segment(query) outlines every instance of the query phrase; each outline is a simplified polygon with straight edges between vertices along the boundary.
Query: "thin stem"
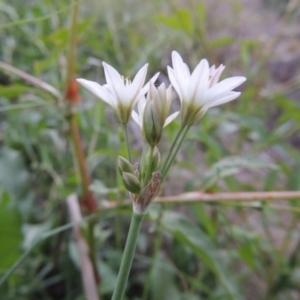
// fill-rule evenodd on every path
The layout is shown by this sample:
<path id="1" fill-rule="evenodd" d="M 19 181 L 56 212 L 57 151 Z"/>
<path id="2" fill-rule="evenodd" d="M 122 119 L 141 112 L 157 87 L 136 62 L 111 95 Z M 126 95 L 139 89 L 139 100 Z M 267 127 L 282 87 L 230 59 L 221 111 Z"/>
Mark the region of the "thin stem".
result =
<path id="1" fill-rule="evenodd" d="M 1 69 L 8 72 L 18 76 L 20 77 L 32 85 L 33 85 L 51 94 L 55 99 L 59 100 L 62 96 L 58 90 L 54 87 L 46 82 L 43 81 L 36 77 L 10 65 L 1 61 L 0 62 L 0 69 Z"/>
<path id="2" fill-rule="evenodd" d="M 168 163 L 164 169 L 162 173 L 163 179 L 165 178 L 167 174 L 170 169 L 172 164 L 175 159 L 182 144 L 184 140 L 186 135 L 190 128 L 190 126 L 185 126 L 184 129 L 177 146 L 173 152 L 173 153 L 170 158 L 168 162 Z"/>
<path id="3" fill-rule="evenodd" d="M 132 162 L 132 158 L 130 146 L 129 140 L 128 133 L 127 125 L 125 123 L 123 126 L 124 131 L 125 139 L 127 150 L 128 159 L 131 163 Z"/>
<path id="4" fill-rule="evenodd" d="M 86 165 L 84 153 L 78 128 L 76 122 L 75 116 L 76 115 L 72 114 L 69 119 L 70 131 L 71 138 L 73 143 L 75 157 L 78 164 L 79 169 L 81 176 L 82 190 L 84 195 L 87 195 L 89 191 L 90 180 L 89 177 Z"/>
<path id="5" fill-rule="evenodd" d="M 154 147 L 150 146 L 149 161 L 148 159 L 147 164 L 146 175 L 143 181 L 143 185 L 145 186 L 147 185 L 149 180 L 151 176 L 151 170 L 153 158 Z"/>
<path id="6" fill-rule="evenodd" d="M 171 155 L 178 140 L 183 131 L 184 127 L 185 128 L 184 124 L 183 126 L 181 126 L 172 144 L 168 154 L 164 162 L 161 172 L 163 173 L 169 161 Z"/>
<path id="7" fill-rule="evenodd" d="M 75 103 L 79 101 L 79 97 L 76 79 L 76 60 L 77 38 L 77 20 L 79 7 L 79 3 L 74 0 L 72 0 L 72 6 L 68 45 L 67 54 L 66 75 L 64 101 L 69 104 L 69 112 L 67 120 L 68 120 L 70 129 L 70 135 L 74 148 L 74 160 L 78 163 L 81 180 L 82 190 L 82 204 L 87 209 L 89 214 L 94 213 L 97 209 L 97 204 L 93 194 L 89 189 L 90 183 L 90 179 L 85 156 L 77 123 L 76 121 L 75 108 Z M 95 282 L 100 283 L 100 278 L 97 267 L 95 251 L 95 238 L 94 233 L 95 221 L 88 221 L 88 237 L 89 253 L 95 277 Z"/>
<path id="8" fill-rule="evenodd" d="M 234 192 L 212 193 L 205 193 L 201 191 L 194 191 L 190 192 L 181 194 L 174 196 L 156 197 L 153 202 L 156 203 L 175 204 L 178 203 L 182 204 L 195 203 L 222 203 L 228 205 L 240 205 L 255 209 L 260 209 L 261 205 L 256 201 L 265 201 L 272 202 L 286 200 L 300 200 L 300 191 L 274 191 L 266 192 L 262 191 L 256 192 Z M 124 206 L 132 204 L 132 201 L 128 199 L 126 200 L 122 199 L 121 201 L 103 201 L 102 210 L 113 209 L 120 206 L 120 203 L 124 205 Z M 270 208 L 278 210 L 295 212 L 296 213 L 300 213 L 300 207 L 294 207 L 278 205 L 273 204 Z"/>
<path id="9" fill-rule="evenodd" d="M 150 270 L 149 270 L 145 284 L 145 288 L 144 288 L 142 296 L 142 300 L 144 300 L 148 299 L 151 284 L 155 267 L 155 266 L 157 262 L 159 251 L 161 247 L 163 239 L 163 233 L 160 232 L 159 229 L 161 222 L 161 221 L 163 214 L 164 208 L 165 207 L 161 206 L 158 218 L 156 219 L 155 230 L 153 233 L 154 237 L 154 242 L 153 240 L 154 247 L 154 251 L 153 258 L 151 262 Z"/>
<path id="10" fill-rule="evenodd" d="M 123 298 L 129 275 L 135 251 L 137 240 L 140 230 L 141 226 L 144 216 L 143 214 L 137 214 L 133 213 L 132 216 L 130 227 L 126 243 L 118 276 L 115 288 L 113 293 L 112 300 L 122 300 Z"/>

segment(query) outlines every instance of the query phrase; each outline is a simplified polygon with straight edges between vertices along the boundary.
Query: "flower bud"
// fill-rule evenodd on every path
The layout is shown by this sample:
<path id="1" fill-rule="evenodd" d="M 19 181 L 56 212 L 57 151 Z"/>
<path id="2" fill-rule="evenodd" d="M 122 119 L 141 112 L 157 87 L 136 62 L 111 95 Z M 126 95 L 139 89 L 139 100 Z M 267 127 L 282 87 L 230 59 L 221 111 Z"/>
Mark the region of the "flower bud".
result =
<path id="1" fill-rule="evenodd" d="M 135 175 L 132 174 L 127 172 L 123 172 L 122 176 L 124 185 L 127 190 L 132 193 L 137 194 L 141 191 L 141 185 L 138 179 Z"/>
<path id="2" fill-rule="evenodd" d="M 161 160 L 160 153 L 157 147 L 154 148 L 154 149 L 152 161 L 151 170 L 153 172 L 155 172 L 158 168 L 160 164 L 160 158 Z"/>
<path id="3" fill-rule="evenodd" d="M 153 100 L 149 100 L 151 101 L 148 101 L 145 107 L 143 119 L 143 128 L 144 136 L 146 140 L 152 147 L 156 146 L 159 142 L 161 138 L 163 126 L 163 122 L 161 114 L 157 106 Z"/>
<path id="4" fill-rule="evenodd" d="M 158 193 L 159 191 L 162 178 L 161 174 L 159 172 L 155 172 L 152 174 L 152 178 L 148 185 L 145 187 L 133 201 L 133 209 L 135 213 L 140 214 L 145 214 L 147 211 L 148 207 L 150 204 L 154 199 Z"/>
<path id="5" fill-rule="evenodd" d="M 128 160 L 121 156 L 118 156 L 118 168 L 121 176 L 123 172 L 126 172 L 134 174 L 134 169 L 132 165 Z"/>

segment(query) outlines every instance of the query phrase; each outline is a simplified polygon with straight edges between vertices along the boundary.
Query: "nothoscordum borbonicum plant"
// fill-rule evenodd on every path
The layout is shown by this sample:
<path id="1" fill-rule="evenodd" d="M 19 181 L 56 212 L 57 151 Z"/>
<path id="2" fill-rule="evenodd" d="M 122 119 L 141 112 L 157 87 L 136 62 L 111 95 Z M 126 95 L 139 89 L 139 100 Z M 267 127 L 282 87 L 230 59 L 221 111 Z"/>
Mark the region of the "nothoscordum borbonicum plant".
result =
<path id="1" fill-rule="evenodd" d="M 210 67 L 206 59 L 201 60 L 192 73 L 177 52 L 173 51 L 172 55 L 173 69 L 168 67 L 169 78 L 181 101 L 181 111 L 169 115 L 172 99 L 172 85 L 166 88 L 165 83 L 156 88 L 153 83 L 159 75 L 157 74 L 144 86 L 148 64 L 141 68 L 132 82 L 124 78 L 112 67 L 103 62 L 107 84 L 102 86 L 95 82 L 78 78 L 78 82 L 112 107 L 115 111 L 119 121 L 125 129 L 131 115 L 134 120 L 141 128 L 144 146 L 142 155 L 139 163 L 132 165 L 130 145 L 127 130 L 125 132 L 128 154 L 128 159 L 118 156 L 118 167 L 125 187 L 130 194 L 133 204 L 133 210 L 132 219 L 118 277 L 113 295 L 111 300 L 122 300 L 131 267 L 137 239 L 144 216 L 147 212 L 148 207 L 158 193 L 161 183 L 167 174 L 180 148 L 187 133 L 191 126 L 197 124 L 202 117 L 209 108 L 234 100 L 241 94 L 232 90 L 246 81 L 246 77 L 232 77 L 219 82 L 220 77 L 225 67 L 222 65 L 216 69 L 215 66 Z M 180 112 L 181 116 L 181 126 L 174 139 L 163 165 L 160 169 L 160 154 L 157 146 L 162 136 L 163 128 L 175 119 Z M 137 103 L 137 112 L 132 109 Z"/>
<path id="2" fill-rule="evenodd" d="M 194 125 L 199 122 L 199 121 L 209 108 L 223 104 L 236 99 L 240 94 L 240 92 L 231 91 L 246 81 L 246 78 L 241 76 L 228 78 L 220 82 L 218 82 L 221 75 L 225 67 L 222 65 L 216 69 L 214 65 L 210 68 L 207 60 L 203 59 L 199 62 L 194 71 L 191 73 L 188 66 L 183 61 L 180 55 L 175 51 L 172 52 L 172 59 L 173 69 L 168 66 L 168 74 L 171 82 L 179 96 L 181 103 L 181 119 L 183 125 Z"/>
<path id="3" fill-rule="evenodd" d="M 87 80 L 81 78 L 77 80 L 80 84 L 86 88 L 96 96 L 109 105 L 113 108 L 121 124 L 127 124 L 130 118 L 133 108 L 140 98 L 146 94 L 148 89 L 148 84 L 144 85 L 145 80 L 147 72 L 148 64 L 145 64 L 138 72 L 132 81 L 122 76 L 111 66 L 107 63 L 103 62 L 104 71 L 107 84 L 102 86 L 96 82 Z M 151 80 L 155 81 L 159 74 L 158 72 Z"/>

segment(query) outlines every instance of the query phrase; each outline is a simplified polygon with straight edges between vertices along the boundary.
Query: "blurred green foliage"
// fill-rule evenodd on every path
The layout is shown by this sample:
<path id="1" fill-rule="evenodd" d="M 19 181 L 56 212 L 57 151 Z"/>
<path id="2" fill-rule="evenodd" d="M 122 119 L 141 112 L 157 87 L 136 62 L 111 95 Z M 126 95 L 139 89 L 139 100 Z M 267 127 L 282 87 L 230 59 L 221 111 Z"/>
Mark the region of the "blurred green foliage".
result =
<path id="1" fill-rule="evenodd" d="M 104 83 L 101 61 L 105 61 L 129 77 L 145 63 L 149 62 L 148 78 L 159 70 L 162 74 L 159 80 L 166 81 L 166 67 L 170 62 L 170 50 L 178 50 L 193 68 L 202 57 L 207 57 L 211 64 L 225 63 L 227 75 L 243 75 L 248 78 L 241 97 L 235 102 L 209 111 L 198 126 L 192 128 L 171 175 L 163 189 L 165 193 L 175 195 L 184 191 L 197 190 L 212 192 L 223 191 L 300 190 L 299 137 L 300 119 L 299 92 L 300 62 L 296 59 L 297 72 L 284 79 L 276 73 L 283 70 L 281 63 L 287 59 L 287 52 L 274 51 L 289 41 L 282 35 L 270 34 L 267 16 L 271 16 L 277 21 L 282 18 L 278 32 L 287 31 L 299 22 L 299 7 L 279 1 L 277 6 L 267 1 L 256 7 L 237 1 L 156 1 L 141 2 L 133 0 L 80 1 L 80 20 L 78 24 L 78 76 Z M 300 245 L 298 201 L 285 201 L 281 206 L 262 202 L 246 205 L 229 204 L 153 205 L 141 234 L 127 292 L 127 299 L 183 299 L 187 300 L 206 299 L 255 299 L 278 300 L 300 299 L 299 250 Z M 28 84 L 17 76 L 0 70 L 0 277 L 25 253 L 24 259 L 0 288 L 0 298 L 4 300 L 69 299 L 85 299 L 81 282 L 77 250 L 72 237 L 65 200 L 70 193 L 80 193 L 76 169 L 73 160 L 64 105 L 45 92 Z M 0 3 L 0 60 L 47 82 L 63 92 L 68 31 L 71 4 L 67 1 L 5 0 Z M 82 89 L 82 101 L 77 107 L 79 114 L 77 119 L 93 181 L 91 188 L 96 194 L 99 202 L 104 199 L 113 200 L 124 196 L 124 188 L 116 171 L 116 157 L 124 152 L 123 140 L 112 111 Z M 130 208 L 119 208 L 100 212 L 97 225 L 97 254 L 102 282 L 99 288 L 102 299 L 110 299 L 120 262 L 124 243 L 129 224 Z M 164 154 L 179 125 L 171 124 L 166 130 L 160 146 Z M 137 127 L 131 126 L 131 135 L 134 146 L 134 160 L 138 160 L 141 152 Z M 248 29 L 255 23 L 254 10 L 264 21 L 254 34 Z M 260 30 L 267 36 L 266 40 L 259 38 Z M 292 67 L 287 63 L 283 67 Z"/>

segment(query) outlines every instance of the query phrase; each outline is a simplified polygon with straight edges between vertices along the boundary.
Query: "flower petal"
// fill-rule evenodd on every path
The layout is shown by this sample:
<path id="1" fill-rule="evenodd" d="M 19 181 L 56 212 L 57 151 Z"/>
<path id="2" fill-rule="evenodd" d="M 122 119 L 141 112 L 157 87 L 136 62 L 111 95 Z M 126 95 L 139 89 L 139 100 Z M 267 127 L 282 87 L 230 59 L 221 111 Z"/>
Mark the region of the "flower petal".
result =
<path id="1" fill-rule="evenodd" d="M 142 130 L 142 121 L 140 116 L 133 110 L 132 113 L 132 115 L 131 115 L 133 119 Z"/>
<path id="2" fill-rule="evenodd" d="M 140 118 L 142 118 L 144 113 L 144 111 L 147 101 L 145 97 L 143 95 L 138 102 L 138 111 Z"/>
<path id="3" fill-rule="evenodd" d="M 210 102 L 214 102 L 216 99 L 221 98 L 227 95 L 227 93 L 243 83 L 246 79 L 245 77 L 241 77 L 237 76 L 239 77 L 234 77 L 228 78 L 220 82 L 209 89 L 207 91 L 204 96 L 203 104 L 209 103 Z"/>
<path id="4" fill-rule="evenodd" d="M 142 89 L 142 95 L 144 95 L 148 92 L 149 88 L 149 86 L 150 82 L 154 83 L 157 79 L 160 73 L 159 72 L 155 74 L 147 83 Z"/>
<path id="5" fill-rule="evenodd" d="M 239 97 L 241 93 L 240 92 L 236 92 L 232 91 L 233 92 L 230 92 L 225 96 L 221 98 L 219 98 L 215 101 L 213 102 L 209 102 L 202 108 L 206 110 L 212 107 L 213 107 L 227 103 L 233 100 L 234 100 Z"/>
<path id="6" fill-rule="evenodd" d="M 211 87 L 218 83 L 220 77 L 225 68 L 225 66 L 224 65 L 220 65 L 211 75 L 210 86 Z"/>
<path id="7" fill-rule="evenodd" d="M 179 114 L 181 112 L 177 111 L 179 112 L 176 112 L 171 115 L 166 119 L 163 127 L 165 127 L 171 123 Z"/>
<path id="8" fill-rule="evenodd" d="M 138 72 L 135 77 L 131 84 L 131 85 L 128 86 L 128 90 L 129 96 L 130 101 L 134 101 L 140 92 L 144 84 L 147 72 L 148 66 L 148 64 L 145 64 Z"/>
<path id="9" fill-rule="evenodd" d="M 182 79 L 185 80 L 189 78 L 190 76 L 190 72 L 188 67 L 183 61 L 179 53 L 175 51 L 173 51 L 172 54 L 172 61 L 173 67 L 176 73 L 180 76 L 178 79 Z"/>
<path id="10" fill-rule="evenodd" d="M 174 74 L 178 84 L 180 86 L 182 94 L 182 97 L 186 99 L 188 94 L 189 94 L 189 88 L 188 84 L 190 77 L 190 72 L 188 67 L 183 61 L 180 55 L 175 51 L 173 51 L 172 54 L 173 74 Z"/>
<path id="11" fill-rule="evenodd" d="M 108 64 L 104 62 L 101 64 L 103 64 L 106 80 L 109 86 L 111 86 L 114 90 L 119 100 L 123 98 L 125 94 L 125 89 L 124 82 L 121 76 L 113 67 Z"/>
<path id="12" fill-rule="evenodd" d="M 114 99 L 110 93 L 106 91 L 106 89 L 96 82 L 87 80 L 82 78 L 80 78 L 76 80 L 79 83 L 87 89 L 96 96 L 112 107 L 115 108 L 116 106 L 115 100 Z"/>
<path id="13" fill-rule="evenodd" d="M 169 79 L 172 85 L 176 91 L 179 96 L 180 100 L 181 102 L 183 98 L 183 93 L 181 89 L 181 87 L 177 79 L 173 69 L 172 68 L 168 66 L 167 68 L 168 72 Z"/>
<path id="14" fill-rule="evenodd" d="M 204 93 L 207 89 L 209 85 L 209 64 L 207 60 L 203 58 L 196 67 L 191 76 L 190 79 L 188 87 L 188 95 L 187 99 L 195 99 L 195 103 L 199 105 L 201 105 L 201 100 L 203 99 L 203 95 Z"/>

